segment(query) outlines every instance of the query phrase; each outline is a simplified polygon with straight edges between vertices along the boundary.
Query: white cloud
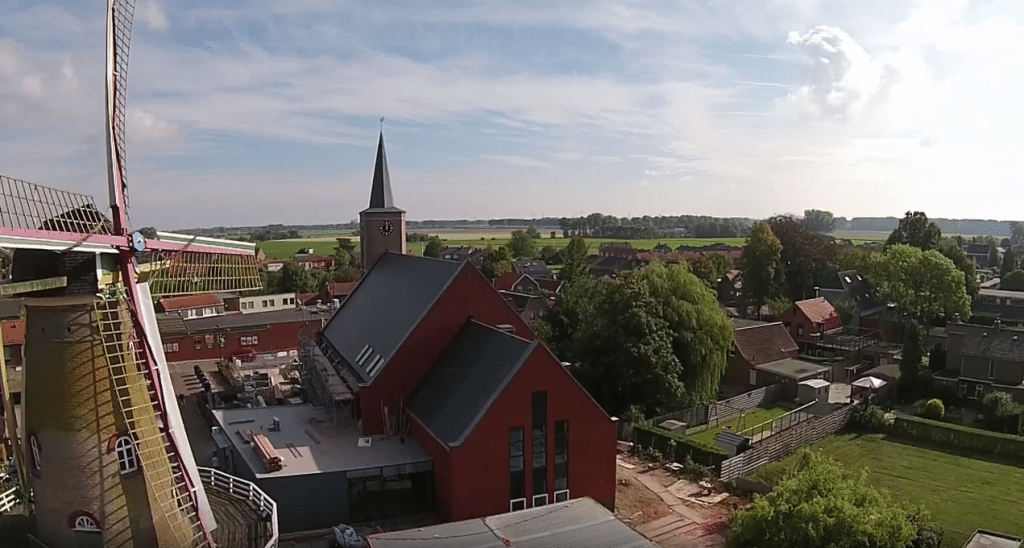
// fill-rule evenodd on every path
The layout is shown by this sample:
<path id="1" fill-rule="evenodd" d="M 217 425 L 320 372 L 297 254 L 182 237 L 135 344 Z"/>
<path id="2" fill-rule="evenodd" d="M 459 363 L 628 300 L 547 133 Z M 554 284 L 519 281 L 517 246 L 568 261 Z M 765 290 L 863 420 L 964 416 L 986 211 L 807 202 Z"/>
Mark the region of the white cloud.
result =
<path id="1" fill-rule="evenodd" d="M 143 142 L 159 141 L 183 137 L 183 129 L 176 123 L 159 117 L 142 109 L 130 109 L 126 131 L 128 139 Z"/>
<path id="2" fill-rule="evenodd" d="M 639 186 L 646 187 L 650 186 L 651 183 L 648 180 L 644 179 L 639 182 Z"/>
<path id="3" fill-rule="evenodd" d="M 169 21 L 163 6 L 161 0 L 138 0 L 135 6 L 134 18 L 150 28 L 159 31 L 166 31 L 169 27 Z"/>
<path id="4" fill-rule="evenodd" d="M 550 168 L 554 167 L 550 163 L 532 158 L 518 156 L 498 155 L 485 155 L 484 158 L 493 159 L 506 164 L 524 167 L 539 167 Z"/>

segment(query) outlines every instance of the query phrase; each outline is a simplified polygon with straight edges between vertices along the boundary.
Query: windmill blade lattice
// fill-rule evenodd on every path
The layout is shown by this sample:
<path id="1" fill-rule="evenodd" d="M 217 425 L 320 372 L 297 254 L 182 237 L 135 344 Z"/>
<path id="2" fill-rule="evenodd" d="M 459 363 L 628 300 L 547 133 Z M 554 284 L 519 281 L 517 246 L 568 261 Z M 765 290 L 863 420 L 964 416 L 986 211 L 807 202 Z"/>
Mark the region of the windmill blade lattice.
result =
<path id="1" fill-rule="evenodd" d="M 111 234 L 111 227 L 100 212 L 91 196 L 52 188 L 5 176 L 0 175 L 0 227 L 14 229 L 3 232 L 37 236 L 44 235 L 39 231 L 81 234 Z"/>
<path id="2" fill-rule="evenodd" d="M 108 59 L 107 90 L 109 137 L 107 145 L 112 169 L 110 175 L 110 204 L 119 210 L 115 215 L 122 214 L 126 216 L 128 205 L 128 183 L 125 144 L 126 98 L 129 54 L 132 24 L 135 5 L 134 0 L 110 0 L 108 19 Z"/>
<path id="3" fill-rule="evenodd" d="M 262 288 L 258 262 L 254 254 L 223 254 L 192 252 L 187 250 L 181 251 L 155 251 L 146 254 L 146 261 L 139 265 L 139 281 L 148 281 L 153 297 L 177 296 L 204 293 L 239 292 L 258 290 Z"/>

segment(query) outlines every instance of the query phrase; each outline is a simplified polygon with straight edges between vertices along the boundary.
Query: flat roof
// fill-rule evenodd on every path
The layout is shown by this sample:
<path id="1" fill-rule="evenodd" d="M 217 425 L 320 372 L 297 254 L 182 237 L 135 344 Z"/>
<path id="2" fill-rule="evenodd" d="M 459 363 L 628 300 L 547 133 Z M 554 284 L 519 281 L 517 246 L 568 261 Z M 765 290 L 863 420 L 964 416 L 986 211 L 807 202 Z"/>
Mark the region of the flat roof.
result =
<path id="1" fill-rule="evenodd" d="M 1019 538 L 983 530 L 978 530 L 973 535 L 964 548 L 1019 548 L 1022 542 L 1022 538 Z"/>
<path id="2" fill-rule="evenodd" d="M 358 447 L 359 439 L 364 437 L 354 424 L 334 424 L 325 410 L 309 405 L 289 405 L 247 409 L 223 409 L 212 411 L 222 429 L 257 478 L 267 478 L 405 465 L 431 462 L 431 458 L 410 436 L 406 436 L 404 445 L 398 437 L 373 436 L 370 447 Z M 268 473 L 260 457 L 252 445 L 245 443 L 240 432 L 247 431 L 264 434 L 282 459 L 283 470 Z M 275 417 L 281 422 L 281 431 L 269 431 Z"/>
<path id="3" fill-rule="evenodd" d="M 255 327 L 279 323 L 286 323 L 310 321 L 330 320 L 334 311 L 328 309 L 318 309 L 314 307 L 303 307 L 291 309 L 249 313 L 230 313 L 214 316 L 184 320 L 190 334 L 200 333 L 206 331 Z"/>
<path id="4" fill-rule="evenodd" d="M 996 289 L 983 288 L 979 290 L 979 295 L 1009 298 L 1024 299 L 1024 292 Z"/>
<path id="5" fill-rule="evenodd" d="M 829 386 L 831 383 L 822 379 L 809 379 L 811 380 L 802 381 L 798 384 L 811 386 L 815 388 L 821 388 Z"/>
<path id="6" fill-rule="evenodd" d="M 443 546 L 447 548 L 504 548 L 511 545 L 520 548 L 542 548 L 580 546 L 591 548 L 658 548 L 653 543 L 621 521 L 612 513 L 590 498 L 581 498 L 565 502 L 476 519 L 388 533 L 371 534 L 367 538 L 370 548 L 419 548 Z"/>
<path id="7" fill-rule="evenodd" d="M 809 376 L 822 373 L 829 370 L 829 368 L 805 361 L 789 358 L 779 360 L 755 366 L 756 370 L 764 371 L 797 380 L 801 380 Z"/>

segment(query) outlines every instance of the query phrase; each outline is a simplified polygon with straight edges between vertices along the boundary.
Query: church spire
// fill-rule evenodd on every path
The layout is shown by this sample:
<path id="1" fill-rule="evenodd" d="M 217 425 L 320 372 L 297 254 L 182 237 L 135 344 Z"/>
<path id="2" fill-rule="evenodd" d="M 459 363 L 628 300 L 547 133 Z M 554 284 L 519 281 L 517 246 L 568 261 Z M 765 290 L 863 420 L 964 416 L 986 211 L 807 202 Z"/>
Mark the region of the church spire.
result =
<path id="1" fill-rule="evenodd" d="M 379 140 L 369 206 L 370 209 L 378 209 L 393 208 L 394 206 L 390 182 L 384 145 L 383 134 L 381 131 Z"/>

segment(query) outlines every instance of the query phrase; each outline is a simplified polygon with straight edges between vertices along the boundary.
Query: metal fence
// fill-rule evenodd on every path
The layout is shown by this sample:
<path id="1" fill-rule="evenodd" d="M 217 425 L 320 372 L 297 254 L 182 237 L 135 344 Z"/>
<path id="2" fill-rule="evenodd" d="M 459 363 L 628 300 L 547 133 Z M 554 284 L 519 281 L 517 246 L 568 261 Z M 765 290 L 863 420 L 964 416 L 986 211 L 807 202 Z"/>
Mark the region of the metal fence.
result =
<path id="1" fill-rule="evenodd" d="M 760 388 L 726 399 L 705 405 L 700 405 L 659 416 L 652 419 L 654 425 L 658 425 L 667 420 L 675 420 L 686 423 L 688 427 L 693 427 L 708 424 L 715 427 L 722 421 L 730 419 L 746 411 L 772 404 L 780 400 L 784 394 L 783 384 L 779 383 Z"/>
<path id="2" fill-rule="evenodd" d="M 770 436 L 782 432 L 810 419 L 813 415 L 809 410 L 814 406 L 819 404 L 815 401 L 795 409 L 773 419 L 735 433 L 750 438 L 755 445 Z"/>
<path id="3" fill-rule="evenodd" d="M 263 548 L 277 548 L 279 536 L 277 507 L 276 502 L 255 485 L 250 482 L 215 469 L 198 467 L 199 474 L 204 487 L 208 489 L 214 489 L 240 499 L 247 500 L 257 508 L 261 514 L 269 516 L 270 538 Z"/>

